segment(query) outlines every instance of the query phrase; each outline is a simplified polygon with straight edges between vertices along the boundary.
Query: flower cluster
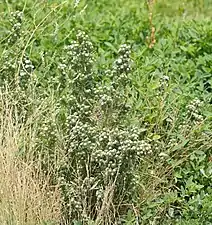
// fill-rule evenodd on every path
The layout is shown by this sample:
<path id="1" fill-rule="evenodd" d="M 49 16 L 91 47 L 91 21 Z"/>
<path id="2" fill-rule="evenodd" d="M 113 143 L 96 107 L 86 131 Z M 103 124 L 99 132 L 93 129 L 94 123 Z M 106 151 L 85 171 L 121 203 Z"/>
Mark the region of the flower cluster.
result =
<path id="1" fill-rule="evenodd" d="M 127 96 L 125 93 L 125 88 L 128 83 L 129 83 L 130 79 L 128 74 L 130 73 L 132 65 L 132 61 L 130 57 L 130 46 L 123 44 L 120 48 L 118 52 L 118 57 L 114 62 L 113 66 L 111 70 L 110 69 L 105 71 L 105 75 L 108 79 L 104 82 L 102 84 L 98 85 L 93 89 L 96 102 L 98 102 L 101 109 L 106 115 L 109 110 L 110 114 L 110 119 L 114 118 L 115 121 L 120 115 L 120 114 L 124 114 L 128 111 L 130 107 L 129 106 L 126 102 Z"/>
<path id="2" fill-rule="evenodd" d="M 12 28 L 11 27 L 10 35 L 8 39 L 8 43 L 11 44 L 12 44 L 20 37 L 21 33 L 21 29 L 23 16 L 23 12 L 19 11 L 15 11 L 17 12 L 11 12 L 11 17 L 9 21 L 10 21 Z"/>
<path id="3" fill-rule="evenodd" d="M 57 130 L 57 126 L 55 118 L 48 118 L 44 117 L 44 118 L 41 124 L 39 124 L 37 131 L 37 135 L 36 144 L 38 144 L 37 151 L 43 158 L 42 165 L 45 170 L 48 166 L 48 162 L 52 160 L 55 160 L 56 155 L 56 151 L 53 151 L 57 138 L 58 134 Z M 46 150 L 46 151 L 44 152 L 43 153 L 43 148 L 47 149 Z M 40 140 L 42 140 L 42 144 L 41 146 Z M 47 150 L 48 152 L 48 155 L 47 152 L 46 153 Z"/>
<path id="4" fill-rule="evenodd" d="M 70 65 L 69 65 L 71 70 L 75 72 L 78 77 L 76 78 L 78 79 L 82 78 L 83 79 L 80 75 L 85 76 L 85 74 L 89 74 L 91 71 L 93 66 L 94 58 L 93 59 L 94 48 L 92 43 L 89 39 L 88 35 L 84 34 L 86 33 L 82 31 L 79 31 L 76 36 L 77 38 L 77 40 L 72 42 L 70 45 L 64 47 L 67 53 Z"/>
<path id="5" fill-rule="evenodd" d="M 186 106 L 186 111 L 184 115 L 184 119 L 180 125 L 179 124 L 179 129 L 184 132 L 188 131 L 192 129 L 193 125 L 197 125 L 203 122 L 204 119 L 200 111 L 201 107 L 203 103 L 197 98 L 196 98 L 190 102 L 191 103 Z"/>
<path id="6" fill-rule="evenodd" d="M 72 94 L 77 95 L 76 93 L 85 93 L 87 98 L 91 93 L 92 88 L 93 90 L 93 80 L 94 72 L 93 74 L 94 52 L 94 48 L 92 43 L 89 39 L 88 35 L 87 35 L 82 31 L 78 31 L 76 36 L 76 40 L 73 40 L 70 45 L 66 45 L 64 48 L 64 56 L 60 57 L 60 62 L 58 66 L 59 74 L 60 72 L 60 77 L 56 79 L 53 83 L 55 83 L 61 87 L 70 87 L 72 90 Z"/>
<path id="7" fill-rule="evenodd" d="M 103 194 L 104 185 L 108 184 L 111 179 L 114 180 L 117 176 L 117 191 L 124 181 L 129 187 L 131 184 L 129 177 L 133 177 L 133 170 L 139 162 L 140 157 L 152 153 L 152 149 L 151 145 L 148 141 L 143 139 L 137 128 L 124 128 L 118 127 L 106 128 L 101 128 L 89 122 L 85 122 L 84 120 L 80 120 L 78 115 L 74 114 L 70 119 L 70 125 L 71 129 L 69 131 L 68 147 L 66 155 L 66 163 L 63 162 L 60 173 L 63 178 L 63 185 L 66 190 L 66 197 L 68 204 L 72 206 L 72 213 L 77 213 L 82 205 L 79 200 L 82 196 L 82 189 L 88 194 L 90 193 L 90 198 L 92 198 L 94 202 L 103 200 L 102 192 Z M 82 187 L 78 193 L 77 188 L 73 192 L 67 190 L 73 181 L 76 171 L 73 170 L 77 170 L 77 176 L 81 178 L 81 180 L 89 180 L 88 184 L 83 184 L 83 189 Z M 90 191 L 91 185 L 93 184 L 94 180 L 90 181 L 90 177 L 95 177 L 95 184 L 96 182 L 95 188 Z M 127 184 L 126 180 L 126 176 L 129 181 Z M 89 177 L 87 172 L 85 171 L 89 171 Z"/>
<path id="8" fill-rule="evenodd" d="M 200 122 L 203 121 L 203 117 L 200 112 L 200 110 L 199 110 L 203 103 L 197 98 L 195 98 L 189 105 L 188 104 L 186 108 L 187 110 L 187 115 L 191 117 L 190 118 L 196 122 Z"/>
<path id="9" fill-rule="evenodd" d="M 77 8 L 80 2 L 80 0 L 75 0 L 74 3 L 74 8 Z"/>
<path id="10" fill-rule="evenodd" d="M 65 59 L 61 59 L 62 62 L 58 65 L 58 68 L 63 76 L 66 76 L 68 74 L 66 73 L 67 65 Z"/>
<path id="11" fill-rule="evenodd" d="M 125 101 L 127 97 L 124 92 L 126 84 L 129 80 L 128 74 L 131 70 L 130 47 L 126 45 L 122 45 L 119 50 L 119 56 L 115 61 L 112 69 L 105 72 L 108 78 L 105 82 L 98 78 L 100 74 L 96 74 L 93 67 L 94 59 L 94 48 L 88 37 L 84 32 L 81 31 L 77 34 L 76 41 L 72 41 L 70 45 L 65 47 L 66 57 L 63 57 L 58 67 L 62 76 L 66 76 L 69 91 L 65 127 L 66 127 L 65 136 L 65 143 L 66 147 L 65 158 L 58 170 L 59 178 L 67 206 L 70 208 L 68 214 L 79 214 L 85 206 L 85 203 L 89 198 L 93 205 L 101 203 L 103 191 L 111 180 L 117 179 L 116 191 L 121 191 L 124 185 L 132 186 L 133 171 L 138 164 L 141 157 L 152 153 L 152 148 L 151 143 L 144 138 L 143 133 L 136 127 L 130 128 L 126 126 L 120 126 L 121 115 L 128 106 Z M 74 180 L 76 172 L 79 180 Z M 77 184 L 73 190 L 73 184 Z M 115 114 L 117 119 L 113 119 Z"/>
<path id="12" fill-rule="evenodd" d="M 166 146 L 167 149 L 172 149 L 178 145 L 179 145 L 179 140 L 175 137 L 171 137 L 168 141 L 168 142 Z"/>
<path id="13" fill-rule="evenodd" d="M 17 67 L 17 66 L 14 59 L 14 53 L 12 51 L 8 51 L 3 54 L 2 61 L 4 62 L 1 62 L 3 66 L 2 67 L 0 79 L 0 85 L 7 83 L 11 83 L 14 78 L 15 71 Z"/>
<path id="14" fill-rule="evenodd" d="M 168 87 L 169 83 L 169 76 L 165 76 L 165 75 L 161 77 L 160 80 L 160 85 L 162 89 L 163 87 L 163 89 L 167 87 Z"/>
<path id="15" fill-rule="evenodd" d="M 160 75 L 159 82 L 159 91 L 155 94 L 158 96 L 165 93 L 165 91 L 169 85 L 169 80 L 170 80 L 169 76 L 163 75 L 161 77 Z"/>
<path id="16" fill-rule="evenodd" d="M 117 127 L 112 129 L 106 129 L 106 128 L 99 132 L 98 137 L 97 135 L 98 141 L 98 148 L 94 151 L 92 151 L 91 157 L 91 161 L 98 165 L 97 168 L 105 171 L 105 175 L 111 177 L 117 174 L 119 167 L 120 169 L 119 174 L 123 173 L 126 164 L 130 164 L 130 161 L 136 162 L 136 158 L 138 158 L 143 155 L 152 153 L 151 145 L 146 141 L 141 139 L 138 130 L 134 129 L 121 129 Z"/>
<path id="17" fill-rule="evenodd" d="M 43 139 L 51 137 L 52 138 L 56 136 L 56 123 L 54 122 L 51 121 L 53 120 L 48 120 L 46 121 L 45 121 L 39 129 L 39 133 L 42 137 Z"/>
<path id="18" fill-rule="evenodd" d="M 122 81 L 126 79 L 128 80 L 129 79 L 127 75 L 130 71 L 131 73 L 132 61 L 130 57 L 131 52 L 130 47 L 130 46 L 126 44 L 122 44 L 118 52 L 119 55 L 118 59 L 115 60 L 113 67 L 112 73 L 116 75 L 117 75 L 116 78 L 118 81 Z"/>
<path id="19" fill-rule="evenodd" d="M 15 55 L 18 54 L 16 51 L 12 50 L 11 51 L 7 51 L 2 57 L 3 63 L 2 71 L 0 79 L 0 85 L 7 83 L 13 84 L 15 83 L 20 87 L 25 88 L 29 85 L 29 81 L 32 74 L 34 70 L 34 66 L 29 57 L 25 55 L 23 58 L 23 60 L 15 60 Z M 16 79 L 15 74 L 16 74 L 19 69 L 19 73 L 18 79 Z"/>
<path id="20" fill-rule="evenodd" d="M 113 102 L 113 100 L 114 100 L 112 96 L 116 95 L 115 94 L 115 90 L 113 86 L 112 85 L 108 86 L 104 85 L 105 86 L 98 86 L 94 88 L 94 93 L 95 97 L 99 103 L 101 108 L 103 109 L 107 107 L 112 106 Z"/>
<path id="21" fill-rule="evenodd" d="M 189 122 L 185 120 L 183 121 L 182 122 L 179 126 L 179 130 L 182 132 L 186 132 L 191 130 L 192 129 L 192 125 L 189 123 L 187 123 Z"/>
<path id="22" fill-rule="evenodd" d="M 24 56 L 23 61 L 18 63 L 22 64 L 21 65 L 20 73 L 19 82 L 20 87 L 22 87 L 26 88 L 29 83 L 28 84 L 29 80 L 29 79 L 34 70 L 34 66 L 29 58 L 30 57 Z"/>

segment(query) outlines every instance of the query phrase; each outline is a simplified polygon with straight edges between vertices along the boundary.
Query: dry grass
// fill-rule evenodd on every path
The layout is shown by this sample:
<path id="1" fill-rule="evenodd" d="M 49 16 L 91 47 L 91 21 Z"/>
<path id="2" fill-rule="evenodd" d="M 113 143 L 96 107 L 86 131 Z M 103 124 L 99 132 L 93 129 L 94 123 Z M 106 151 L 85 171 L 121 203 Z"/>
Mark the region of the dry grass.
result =
<path id="1" fill-rule="evenodd" d="M 29 129 L 23 126 L 19 126 L 14 115 L 15 108 L 5 98 L 0 101 L 0 225 L 19 225 L 59 224 L 61 212 L 60 211 L 60 195 L 57 187 L 51 187 L 49 184 L 48 177 L 43 177 L 39 167 L 39 162 L 33 162 L 29 153 L 26 160 L 22 160 L 18 155 L 20 147 L 20 143 L 25 139 L 28 143 L 23 144 L 29 146 L 34 143 L 29 141 L 34 139 L 29 137 L 30 134 Z"/>

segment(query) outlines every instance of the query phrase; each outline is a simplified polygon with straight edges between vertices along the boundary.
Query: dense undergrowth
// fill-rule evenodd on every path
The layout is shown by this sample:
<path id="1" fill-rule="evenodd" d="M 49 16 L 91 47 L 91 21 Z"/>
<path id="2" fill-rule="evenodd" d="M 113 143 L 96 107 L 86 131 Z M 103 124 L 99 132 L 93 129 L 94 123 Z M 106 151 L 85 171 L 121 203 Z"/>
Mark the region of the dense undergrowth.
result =
<path id="1" fill-rule="evenodd" d="M 0 220 L 1 224 L 21 225 L 40 224 L 46 225 L 55 224 L 188 224 L 212 224 L 211 190 L 212 172 L 212 160 L 211 156 L 212 144 L 212 94 L 212 26 L 210 20 L 210 1 L 185 1 L 183 5 L 177 2 L 171 4 L 162 0 L 145 2 L 136 0 L 128 1 L 48 1 L 1 1 L 0 64 L 0 116 Z"/>

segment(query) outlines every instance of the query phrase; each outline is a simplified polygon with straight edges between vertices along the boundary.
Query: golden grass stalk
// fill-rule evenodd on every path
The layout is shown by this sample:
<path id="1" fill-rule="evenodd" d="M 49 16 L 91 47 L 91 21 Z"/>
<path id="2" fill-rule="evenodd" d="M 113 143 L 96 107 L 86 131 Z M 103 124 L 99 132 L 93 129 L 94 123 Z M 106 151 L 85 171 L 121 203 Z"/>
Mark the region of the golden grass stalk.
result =
<path id="1" fill-rule="evenodd" d="M 0 99 L 0 225 L 35 225 L 44 224 L 48 225 L 55 224 L 59 224 L 61 212 L 60 211 L 60 194 L 58 188 L 50 186 L 50 183 L 48 177 L 42 175 L 39 164 L 39 162 L 33 162 L 30 152 L 25 159 L 21 158 L 19 154 L 20 148 L 20 142 L 24 142 L 24 140 L 29 143 L 22 143 L 22 145 L 33 145 L 33 138 L 29 138 L 30 133 L 28 128 L 24 127 L 24 125 L 19 125 L 14 117 L 15 113 L 14 114 L 15 109 L 10 102 L 9 103 L 5 97 Z"/>

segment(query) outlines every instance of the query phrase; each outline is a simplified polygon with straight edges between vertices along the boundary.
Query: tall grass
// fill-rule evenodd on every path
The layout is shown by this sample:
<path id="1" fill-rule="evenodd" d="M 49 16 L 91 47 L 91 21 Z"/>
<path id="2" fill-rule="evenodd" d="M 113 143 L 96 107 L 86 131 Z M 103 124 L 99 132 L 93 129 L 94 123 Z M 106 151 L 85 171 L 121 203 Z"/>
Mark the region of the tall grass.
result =
<path id="1" fill-rule="evenodd" d="M 198 218 L 199 224 L 204 224 L 212 214 L 211 201 L 212 195 L 210 190 L 212 175 L 211 151 L 212 147 L 211 128 L 211 89 L 210 70 L 211 25 L 199 18 L 209 18 L 209 0 L 183 1 L 151 0 L 147 1 L 133 0 L 129 1 L 117 0 L 45 2 L 41 1 L 10 0 L 0 4 L 0 26 L 4 28 L 0 35 L 0 102 L 0 225 L 66 225 L 153 224 L 185 224 L 178 221 L 192 221 L 194 217 Z M 190 18 L 199 20 L 189 22 Z"/>
<path id="2" fill-rule="evenodd" d="M 18 224 L 25 225 L 52 224 L 58 224 L 60 219 L 60 194 L 58 188 L 55 186 L 50 186 L 48 176 L 43 176 L 39 165 L 39 161 L 33 162 L 31 153 L 28 153 L 25 159 L 21 158 L 20 149 L 21 144 L 33 148 L 33 138 L 29 128 L 25 127 L 23 124 L 19 126 L 16 107 L 9 99 L 9 98 L 1 93 L 0 108 L 0 184 L 0 225 L 14 225 Z M 22 143 L 24 139 L 26 143 Z"/>

